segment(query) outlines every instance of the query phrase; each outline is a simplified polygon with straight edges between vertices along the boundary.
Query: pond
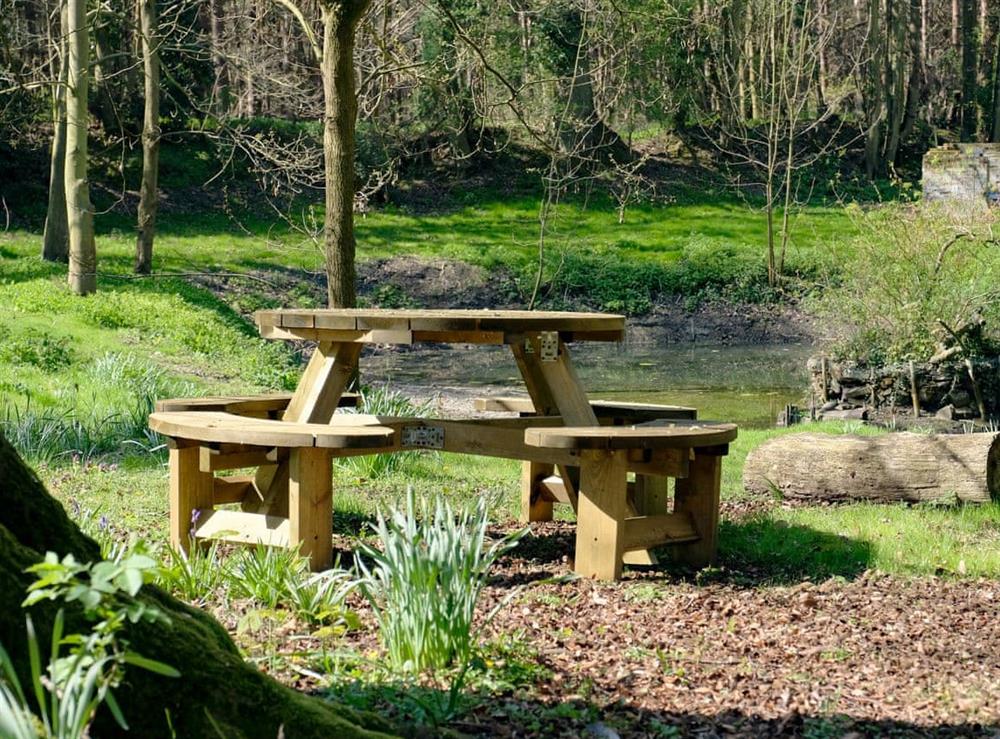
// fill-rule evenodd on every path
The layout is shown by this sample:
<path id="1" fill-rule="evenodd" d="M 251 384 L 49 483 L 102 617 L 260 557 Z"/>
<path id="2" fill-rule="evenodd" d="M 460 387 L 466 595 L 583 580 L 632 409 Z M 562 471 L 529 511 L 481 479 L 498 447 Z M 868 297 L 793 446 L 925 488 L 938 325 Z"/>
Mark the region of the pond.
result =
<path id="1" fill-rule="evenodd" d="M 799 344 L 764 345 L 646 344 L 587 344 L 572 345 L 574 361 L 584 386 L 593 398 L 693 406 L 698 409 L 700 418 L 733 421 L 745 427 L 771 427 L 787 403 L 800 403 L 807 384 L 806 360 L 814 348 Z M 361 361 L 366 380 L 387 381 L 394 385 L 419 386 L 440 392 L 493 393 L 524 389 L 509 351 L 502 347 L 436 347 L 403 350 L 376 350 Z"/>

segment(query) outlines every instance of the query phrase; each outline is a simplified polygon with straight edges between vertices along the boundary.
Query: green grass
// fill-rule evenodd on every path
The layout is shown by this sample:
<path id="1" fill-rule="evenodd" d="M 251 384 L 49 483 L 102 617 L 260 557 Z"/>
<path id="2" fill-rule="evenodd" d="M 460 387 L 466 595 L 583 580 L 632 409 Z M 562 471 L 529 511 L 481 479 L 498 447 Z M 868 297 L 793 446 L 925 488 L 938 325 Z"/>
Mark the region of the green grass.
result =
<path id="1" fill-rule="evenodd" d="M 636 269 L 663 268 L 693 256 L 703 266 L 706 252 L 721 254 L 724 261 L 764 265 L 765 223 L 763 214 L 730 197 L 710 195 L 697 200 L 685 197 L 674 203 L 636 205 L 627 212 L 624 225 L 618 223 L 613 203 L 596 196 L 588 203 L 562 203 L 555 208 L 548 227 L 548 277 L 573 269 L 575 263 L 607 265 L 633 265 Z M 537 198 L 524 195 L 504 196 L 492 191 L 462 192 L 458 203 L 439 213 L 416 213 L 393 207 L 356 219 L 359 260 L 403 256 L 458 259 L 491 268 L 504 267 L 525 277 L 536 263 L 539 226 Z M 155 270 L 164 272 L 322 269 L 322 256 L 314 244 L 273 219 L 241 214 L 238 223 L 221 213 L 202 211 L 179 213 L 166 211 L 158 219 L 155 252 Z M 795 217 L 795 237 L 789 253 L 790 267 L 809 270 L 832 263 L 852 224 L 841 208 L 811 205 Z M 114 213 L 96 218 L 100 271 L 126 275 L 131 268 L 134 246 L 134 222 Z M 34 256 L 39 249 L 40 233 L 16 229 L 0 236 L 0 253 L 10 257 Z M 42 265 L 26 264 L 16 268 L 23 276 L 26 272 L 49 273 Z M 681 281 L 672 287 L 682 290 L 690 288 Z"/>

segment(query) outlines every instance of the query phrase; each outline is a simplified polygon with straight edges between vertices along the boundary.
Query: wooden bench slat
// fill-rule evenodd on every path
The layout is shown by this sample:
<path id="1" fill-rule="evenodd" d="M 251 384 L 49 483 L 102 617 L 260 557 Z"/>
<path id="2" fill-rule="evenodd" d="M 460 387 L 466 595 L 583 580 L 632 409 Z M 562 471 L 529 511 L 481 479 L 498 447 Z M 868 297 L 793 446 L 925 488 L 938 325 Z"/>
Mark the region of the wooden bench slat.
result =
<path id="1" fill-rule="evenodd" d="M 372 425 L 334 425 L 295 423 L 283 421 L 247 418 L 227 413 L 208 411 L 160 412 L 151 414 L 149 421 L 150 428 L 166 436 L 203 442 L 236 443 L 268 447 L 317 447 L 331 449 L 377 449 L 391 444 L 394 432 L 391 428 Z"/>
<path id="2" fill-rule="evenodd" d="M 290 524 L 287 518 L 238 511 L 198 509 L 198 521 L 195 531 L 195 539 L 222 541 L 241 544 L 263 544 L 268 546 L 288 548 L 291 540 L 289 534 Z"/>
<path id="3" fill-rule="evenodd" d="M 737 438 L 737 428 L 736 424 L 712 423 L 689 421 L 666 421 L 653 424 L 630 426 L 531 428 L 525 430 L 525 444 L 546 448 L 584 450 L 668 449 L 709 447 L 723 445 Z"/>
<path id="4" fill-rule="evenodd" d="M 695 529 L 690 516 L 686 514 L 671 513 L 666 514 L 631 517 L 625 519 L 623 535 L 624 542 L 623 551 L 645 550 L 664 545 L 691 542 L 699 539 L 699 535 Z"/>
<path id="5" fill-rule="evenodd" d="M 292 397 L 292 393 L 277 393 L 257 396 L 222 396 L 187 398 L 163 399 L 156 401 L 155 408 L 157 412 L 192 411 L 215 411 L 233 413 L 240 416 L 245 413 L 283 411 L 288 405 Z M 356 393 L 343 393 L 338 407 L 346 408 L 358 406 L 360 395 Z"/>
<path id="6" fill-rule="evenodd" d="M 639 421 L 665 419 L 692 420 L 696 418 L 696 409 L 692 407 L 642 403 L 623 402 L 606 400 L 591 400 L 590 405 L 599 420 L 618 418 L 627 418 Z M 476 398 L 473 405 L 477 411 L 512 412 L 527 414 L 536 412 L 530 397 L 506 396 Z"/>

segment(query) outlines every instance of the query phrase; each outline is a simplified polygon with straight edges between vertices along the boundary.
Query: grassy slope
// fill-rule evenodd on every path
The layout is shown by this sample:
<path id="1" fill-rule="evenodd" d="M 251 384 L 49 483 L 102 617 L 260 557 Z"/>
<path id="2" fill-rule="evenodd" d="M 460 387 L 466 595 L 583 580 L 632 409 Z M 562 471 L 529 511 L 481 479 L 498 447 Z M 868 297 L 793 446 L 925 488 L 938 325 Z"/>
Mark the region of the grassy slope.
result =
<path id="1" fill-rule="evenodd" d="M 136 453 L 136 447 L 121 446 L 122 439 L 140 437 L 151 397 L 203 392 L 250 392 L 287 386 L 294 378 L 294 361 L 286 347 L 257 340 L 251 327 L 206 292 L 177 279 L 116 280 L 112 273 L 127 274 L 133 243 L 124 223 L 103 219 L 99 245 L 104 276 L 97 299 L 75 300 L 63 287 L 62 270 L 37 260 L 38 234 L 17 231 L 0 236 L 0 391 L 10 430 L 21 419 L 26 441 L 39 435 L 23 411 L 29 397 L 35 425 L 75 419 L 86 428 L 60 441 L 84 452 L 117 451 L 116 465 L 69 465 L 39 444 L 34 457 L 52 457 L 44 475 L 63 499 L 107 516 L 114 526 L 164 539 L 166 480 L 161 454 Z M 1000 510 L 995 506 L 972 510 L 861 506 L 778 511 L 745 522 L 728 524 L 723 541 L 724 564 L 731 568 L 762 567 L 777 577 L 846 575 L 868 566 L 899 572 L 936 572 L 999 575 Z M 762 219 L 735 203 L 709 202 L 633 209 L 622 227 L 609 210 L 564 209 L 556 223 L 556 246 L 585 253 L 603 249 L 624 259 L 670 262 L 697 243 L 757 255 Z M 534 201 L 497 199 L 433 217 L 391 212 L 372 215 L 358 224 L 361 258 L 404 254 L 458 258 L 485 263 L 530 263 L 537 225 Z M 420 459 L 411 469 L 378 481 L 363 481 L 348 471 L 339 472 L 337 508 L 341 520 L 355 521 L 370 514 L 377 503 L 397 500 L 408 485 L 461 498 L 485 494 L 495 495 L 499 511 L 514 514 L 518 467 L 512 462 L 446 456 Z M 316 269 L 320 260 L 313 248 L 270 247 L 263 223 L 250 235 L 236 231 L 218 215 L 165 216 L 157 245 L 158 269 L 169 271 L 220 269 L 228 271 L 289 266 Z M 840 212 L 813 208 L 804 215 L 796 260 L 823 260 L 849 222 Z M 745 431 L 725 466 L 724 496 L 740 497 L 739 473 L 747 450 L 779 431 Z"/>
<path id="2" fill-rule="evenodd" d="M 594 200 L 586 208 L 579 204 L 559 204 L 550 220 L 547 242 L 551 250 L 570 255 L 605 255 L 628 262 L 671 264 L 693 248 L 726 249 L 751 259 L 762 258 L 766 234 L 764 216 L 728 196 L 710 194 L 695 200 L 686 198 L 668 205 L 644 204 L 628 209 L 624 225 L 619 223 L 612 203 Z M 466 192 L 465 202 L 438 214 L 417 214 L 394 208 L 377 211 L 357 220 L 358 258 L 362 260 L 405 255 L 463 260 L 486 266 L 527 267 L 535 262 L 539 228 L 537 199 L 525 196 L 505 196 L 489 191 Z M 313 244 L 281 224 L 251 216 L 235 221 L 223 214 L 212 212 L 165 213 L 159 218 L 155 254 L 157 271 L 284 269 L 321 270 L 322 257 Z M 788 254 L 791 264 L 808 266 L 828 263 L 842 246 L 844 232 L 852 227 L 841 208 L 811 206 L 795 217 L 794 241 Z M 110 213 L 96 219 L 101 271 L 125 274 L 130 270 L 134 248 L 134 222 Z M 0 237 L 0 246 L 22 257 L 38 251 L 39 233 L 16 229 Z"/>

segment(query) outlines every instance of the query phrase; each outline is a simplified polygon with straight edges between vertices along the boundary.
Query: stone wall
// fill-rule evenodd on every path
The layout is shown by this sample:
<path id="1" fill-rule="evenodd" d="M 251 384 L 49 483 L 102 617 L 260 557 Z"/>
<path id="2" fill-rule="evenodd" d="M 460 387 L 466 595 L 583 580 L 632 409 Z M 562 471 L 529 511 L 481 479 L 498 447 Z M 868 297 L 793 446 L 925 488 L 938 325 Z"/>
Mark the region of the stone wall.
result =
<path id="1" fill-rule="evenodd" d="M 910 367 L 908 363 L 875 368 L 848 361 L 836 361 L 820 356 L 809 358 L 808 365 L 811 380 L 810 391 L 813 405 L 820 416 L 861 418 L 869 411 L 889 410 L 906 413 L 912 409 Z M 938 364 L 918 363 L 913 364 L 920 412 L 957 420 L 980 418 L 975 387 L 965 362 L 943 362 Z M 988 417 L 1000 416 L 1000 357 L 990 360 L 976 360 L 972 368 Z"/>
<path id="2" fill-rule="evenodd" d="M 989 200 L 992 204 L 997 201 L 1000 190 L 1000 144 L 986 143 L 946 144 L 929 150 L 923 158 L 923 197 L 925 201 L 959 200 L 964 201 Z"/>

